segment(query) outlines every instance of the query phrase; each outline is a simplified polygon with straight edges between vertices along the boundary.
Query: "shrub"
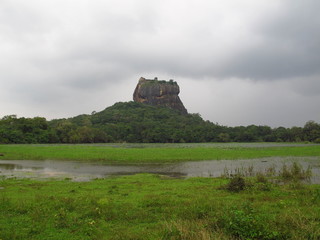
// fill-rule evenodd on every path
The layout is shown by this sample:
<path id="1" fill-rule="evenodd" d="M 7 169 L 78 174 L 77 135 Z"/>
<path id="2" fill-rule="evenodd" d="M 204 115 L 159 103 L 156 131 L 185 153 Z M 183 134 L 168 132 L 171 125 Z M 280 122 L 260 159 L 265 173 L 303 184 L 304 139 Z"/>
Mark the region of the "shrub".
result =
<path id="1" fill-rule="evenodd" d="M 320 143 L 320 138 L 318 138 L 313 142 L 316 143 Z"/>
<path id="2" fill-rule="evenodd" d="M 222 218 L 222 222 L 219 223 L 224 230 L 229 234 L 237 238 L 242 239 L 281 239 L 279 232 L 274 229 L 270 229 L 270 227 L 267 223 L 268 223 L 270 219 L 268 219 L 266 215 L 259 214 L 258 212 L 253 209 L 251 205 L 246 204 L 241 207 L 229 209 L 227 214 Z"/>
<path id="3" fill-rule="evenodd" d="M 299 164 L 295 162 L 290 166 L 292 167 L 288 167 L 285 163 L 282 167 L 280 171 L 279 176 L 285 181 L 294 181 L 305 180 L 309 181 L 312 175 L 312 172 L 310 167 L 307 168 L 307 170 L 304 170 L 302 166 Z"/>
<path id="4" fill-rule="evenodd" d="M 261 173 L 257 173 L 256 176 L 256 181 L 259 183 L 267 183 L 268 181 L 265 175 Z"/>
<path id="5" fill-rule="evenodd" d="M 238 175 L 236 175 L 232 177 L 226 187 L 227 190 L 233 192 L 238 192 L 244 190 L 246 186 L 245 180 L 242 176 Z"/>

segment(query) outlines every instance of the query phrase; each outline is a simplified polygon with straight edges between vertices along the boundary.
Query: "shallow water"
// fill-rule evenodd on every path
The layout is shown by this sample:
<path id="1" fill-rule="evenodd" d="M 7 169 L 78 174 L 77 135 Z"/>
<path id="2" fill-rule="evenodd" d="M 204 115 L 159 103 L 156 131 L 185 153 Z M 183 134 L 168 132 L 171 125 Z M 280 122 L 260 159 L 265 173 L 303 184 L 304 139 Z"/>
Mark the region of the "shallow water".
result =
<path id="1" fill-rule="evenodd" d="M 239 160 L 218 160 L 202 161 L 186 162 L 170 164 L 164 164 L 124 165 L 112 165 L 90 162 L 51 160 L 0 160 L 0 176 L 8 178 L 30 178 L 34 179 L 49 178 L 56 178 L 61 179 L 68 178 L 75 181 L 86 181 L 97 178 L 101 178 L 119 175 L 129 175 L 139 173 L 151 173 L 165 175 L 173 177 L 219 177 L 227 172 L 231 174 L 239 171 L 249 175 L 258 172 L 264 172 L 271 168 L 277 171 L 285 164 L 289 166 L 294 162 L 299 163 L 305 170 L 310 166 L 313 172 L 312 183 L 320 184 L 320 158 L 316 157 L 290 158 L 271 157 L 269 158 L 251 159 Z"/>

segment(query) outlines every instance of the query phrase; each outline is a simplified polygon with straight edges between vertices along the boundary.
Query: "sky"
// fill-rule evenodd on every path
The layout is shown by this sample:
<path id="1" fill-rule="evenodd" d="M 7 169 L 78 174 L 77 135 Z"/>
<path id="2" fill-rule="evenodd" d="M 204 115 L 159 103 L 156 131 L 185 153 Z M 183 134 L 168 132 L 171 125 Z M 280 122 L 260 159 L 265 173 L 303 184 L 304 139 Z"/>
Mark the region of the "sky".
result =
<path id="1" fill-rule="evenodd" d="M 19 117 L 31 117 L 40 116 L 49 119 L 66 118 L 103 110 L 117 102 L 131 101 L 134 89 L 140 77 L 164 79 L 174 79 L 180 86 L 180 97 L 189 113 L 199 113 L 203 119 L 226 126 L 267 125 L 273 127 L 303 126 L 309 119 L 320 123 L 320 0 L 131 0 L 0 0 L 0 118 L 13 114 Z"/>

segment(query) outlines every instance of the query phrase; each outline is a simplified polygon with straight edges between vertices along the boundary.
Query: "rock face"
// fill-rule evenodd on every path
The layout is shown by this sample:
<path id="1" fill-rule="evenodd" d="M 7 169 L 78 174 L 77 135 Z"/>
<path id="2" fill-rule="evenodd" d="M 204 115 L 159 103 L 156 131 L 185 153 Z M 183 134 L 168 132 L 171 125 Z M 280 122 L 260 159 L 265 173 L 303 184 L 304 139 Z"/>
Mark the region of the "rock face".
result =
<path id="1" fill-rule="evenodd" d="M 178 95 L 180 91 L 178 84 L 172 80 L 168 81 L 164 81 L 156 79 L 152 80 L 141 77 L 135 89 L 133 96 L 133 100 L 136 102 L 143 103 L 155 106 L 163 106 L 171 108 L 177 110 L 183 114 L 187 114 L 187 111 L 183 104 Z"/>

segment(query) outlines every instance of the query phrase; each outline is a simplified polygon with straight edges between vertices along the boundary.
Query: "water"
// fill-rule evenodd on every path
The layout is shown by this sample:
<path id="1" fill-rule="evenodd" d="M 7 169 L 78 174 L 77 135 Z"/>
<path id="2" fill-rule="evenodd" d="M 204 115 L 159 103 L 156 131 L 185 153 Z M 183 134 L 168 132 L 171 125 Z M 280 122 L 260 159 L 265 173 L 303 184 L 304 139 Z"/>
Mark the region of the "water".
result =
<path id="1" fill-rule="evenodd" d="M 76 181 L 86 181 L 97 178 L 103 178 L 118 175 L 129 175 L 139 173 L 149 173 L 165 175 L 172 177 L 219 177 L 224 174 L 227 169 L 229 173 L 236 172 L 237 170 L 244 171 L 253 170 L 253 172 L 264 172 L 271 167 L 278 171 L 285 164 L 290 165 L 294 162 L 298 163 L 306 170 L 309 166 L 312 168 L 313 176 L 311 180 L 312 183 L 320 184 L 320 157 L 315 157 L 291 158 L 270 157 L 272 158 L 249 159 L 243 160 L 218 160 L 202 161 L 186 162 L 170 164 L 155 164 L 133 165 L 110 165 L 92 162 L 67 161 L 55 160 L 0 160 L 0 176 L 7 178 L 27 178 L 38 179 L 55 178 L 62 179 L 67 178 Z"/>

